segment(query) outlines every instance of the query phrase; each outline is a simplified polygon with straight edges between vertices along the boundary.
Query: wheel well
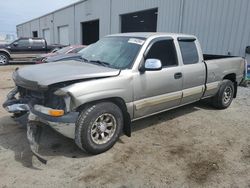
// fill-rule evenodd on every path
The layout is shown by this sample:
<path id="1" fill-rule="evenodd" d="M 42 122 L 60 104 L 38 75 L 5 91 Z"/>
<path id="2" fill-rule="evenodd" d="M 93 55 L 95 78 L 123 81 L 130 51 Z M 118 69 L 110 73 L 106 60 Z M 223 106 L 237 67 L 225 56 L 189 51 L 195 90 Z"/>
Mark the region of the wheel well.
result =
<path id="1" fill-rule="evenodd" d="M 109 98 L 93 101 L 83 104 L 77 108 L 77 111 L 80 111 L 85 108 L 91 105 L 101 102 L 111 102 L 117 105 L 121 110 L 123 114 L 124 118 L 124 126 L 123 130 L 124 134 L 130 137 L 131 135 L 131 118 L 127 110 L 127 107 L 123 99 L 118 97 L 112 97 L 114 98 Z"/>
<path id="2" fill-rule="evenodd" d="M 10 59 L 10 55 L 6 52 L 4 51 L 0 51 L 0 54 L 4 54 L 8 56 L 9 60 Z"/>
<path id="3" fill-rule="evenodd" d="M 226 80 L 231 80 L 233 82 L 235 91 L 234 94 L 234 98 L 236 98 L 237 94 L 237 87 L 236 74 L 234 73 L 230 73 L 232 74 L 229 74 L 223 77 L 223 80 L 228 79 Z"/>

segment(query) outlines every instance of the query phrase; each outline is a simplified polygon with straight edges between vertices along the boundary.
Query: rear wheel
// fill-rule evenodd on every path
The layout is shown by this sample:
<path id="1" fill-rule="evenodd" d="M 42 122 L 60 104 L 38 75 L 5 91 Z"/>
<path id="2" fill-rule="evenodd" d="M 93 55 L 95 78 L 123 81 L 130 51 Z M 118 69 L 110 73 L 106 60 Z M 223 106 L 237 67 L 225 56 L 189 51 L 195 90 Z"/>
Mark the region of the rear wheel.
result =
<path id="1" fill-rule="evenodd" d="M 5 53 L 0 53 L 0 65 L 4 65 L 8 64 L 9 60 L 8 54 L 7 56 Z"/>
<path id="2" fill-rule="evenodd" d="M 120 135 L 121 131 L 123 127 L 123 115 L 121 110 L 118 106 L 113 103 L 109 102 L 101 102 L 87 107 L 83 109 L 80 115 L 76 124 L 75 140 L 77 145 L 82 149 L 92 154 L 98 154 L 108 150 L 113 146 L 118 139 Z"/>
<path id="3" fill-rule="evenodd" d="M 212 102 L 213 106 L 219 109 L 224 109 L 229 107 L 233 99 L 235 90 L 233 82 L 230 80 L 223 80 L 223 81 L 217 94 L 212 98 Z"/>

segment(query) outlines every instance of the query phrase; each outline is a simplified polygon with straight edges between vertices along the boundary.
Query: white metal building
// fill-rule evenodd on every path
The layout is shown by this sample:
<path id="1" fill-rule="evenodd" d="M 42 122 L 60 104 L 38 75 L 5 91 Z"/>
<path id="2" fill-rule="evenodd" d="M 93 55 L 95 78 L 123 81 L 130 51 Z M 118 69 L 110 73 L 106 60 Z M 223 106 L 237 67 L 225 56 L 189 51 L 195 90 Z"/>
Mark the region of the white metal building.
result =
<path id="1" fill-rule="evenodd" d="M 250 45 L 250 0 L 83 0 L 30 21 L 17 25 L 17 35 L 20 37 L 45 37 L 49 43 L 76 44 L 89 44 L 108 34 L 123 32 L 148 31 L 169 32 L 175 32 L 193 34 L 199 37 L 202 46 L 205 53 L 216 54 L 224 54 L 245 56 L 245 48 Z"/>

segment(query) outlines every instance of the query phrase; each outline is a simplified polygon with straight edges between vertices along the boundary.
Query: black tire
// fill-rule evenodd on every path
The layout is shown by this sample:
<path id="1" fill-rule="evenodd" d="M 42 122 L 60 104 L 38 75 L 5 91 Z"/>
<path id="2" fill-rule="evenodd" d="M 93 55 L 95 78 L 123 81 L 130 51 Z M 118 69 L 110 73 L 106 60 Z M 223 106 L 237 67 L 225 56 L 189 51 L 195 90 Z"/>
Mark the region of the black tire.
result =
<path id="1" fill-rule="evenodd" d="M 116 104 L 109 102 L 101 102 L 88 106 L 82 110 L 80 114 L 76 124 L 75 139 L 76 144 L 83 150 L 89 153 L 94 154 L 98 154 L 104 152 L 108 150 L 115 144 L 119 137 L 123 128 L 123 115 L 121 110 Z M 107 118 L 110 118 L 110 122 L 106 123 L 105 128 L 102 129 L 102 125 L 105 124 Z M 117 124 L 111 128 L 107 124 L 113 124 Z M 107 140 L 104 142 L 102 134 L 102 131 L 104 136 Z M 110 135 L 104 131 L 111 131 Z M 101 120 L 102 118 L 103 116 L 103 120 Z M 100 141 L 100 143 L 96 143 Z"/>
<path id="2" fill-rule="evenodd" d="M 7 65 L 9 62 L 9 56 L 8 55 L 4 53 L 0 53 L 0 65 Z"/>
<path id="3" fill-rule="evenodd" d="M 212 99 L 212 103 L 215 108 L 220 109 L 225 109 L 229 107 L 232 102 L 234 95 L 235 90 L 234 87 L 234 83 L 230 80 L 223 80 L 218 92 Z"/>

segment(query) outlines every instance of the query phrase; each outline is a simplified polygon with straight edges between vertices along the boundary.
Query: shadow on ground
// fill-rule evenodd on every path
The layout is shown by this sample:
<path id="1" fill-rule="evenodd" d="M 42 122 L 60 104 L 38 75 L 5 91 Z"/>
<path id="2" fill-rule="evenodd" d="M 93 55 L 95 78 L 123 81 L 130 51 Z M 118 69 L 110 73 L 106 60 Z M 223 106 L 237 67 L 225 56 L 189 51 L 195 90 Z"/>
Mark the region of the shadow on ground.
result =
<path id="1" fill-rule="evenodd" d="M 212 108 L 209 100 L 204 100 L 202 101 L 201 101 L 178 108 L 164 112 L 157 115 L 151 116 L 144 119 L 139 120 L 132 123 L 132 132 L 140 131 L 142 129 L 162 123 L 170 120 L 177 119 L 178 117 L 192 113 L 201 109 L 206 110 L 214 110 L 213 106 Z"/>
<path id="2" fill-rule="evenodd" d="M 28 141 L 26 135 L 26 129 L 20 126 L 9 116 L 0 117 L 0 146 L 5 149 L 12 150 L 15 154 L 15 160 L 19 162 L 24 166 L 30 168 L 34 168 L 32 163 L 32 159 L 33 155 L 30 149 Z M 57 133 L 53 130 L 47 126 L 45 126 L 41 137 L 39 153 L 43 156 L 48 159 L 48 160 L 57 156 L 63 156 L 71 158 L 82 158 L 91 156 L 82 151 L 75 145 L 74 141 L 63 136 Z M 175 119 L 183 115 L 187 114 L 192 113 L 200 109 L 210 110 L 212 109 L 206 102 L 202 101 L 197 103 L 186 106 L 166 112 L 144 119 L 132 123 L 132 132 L 136 132 L 149 127 L 154 126 L 162 122 Z"/>

